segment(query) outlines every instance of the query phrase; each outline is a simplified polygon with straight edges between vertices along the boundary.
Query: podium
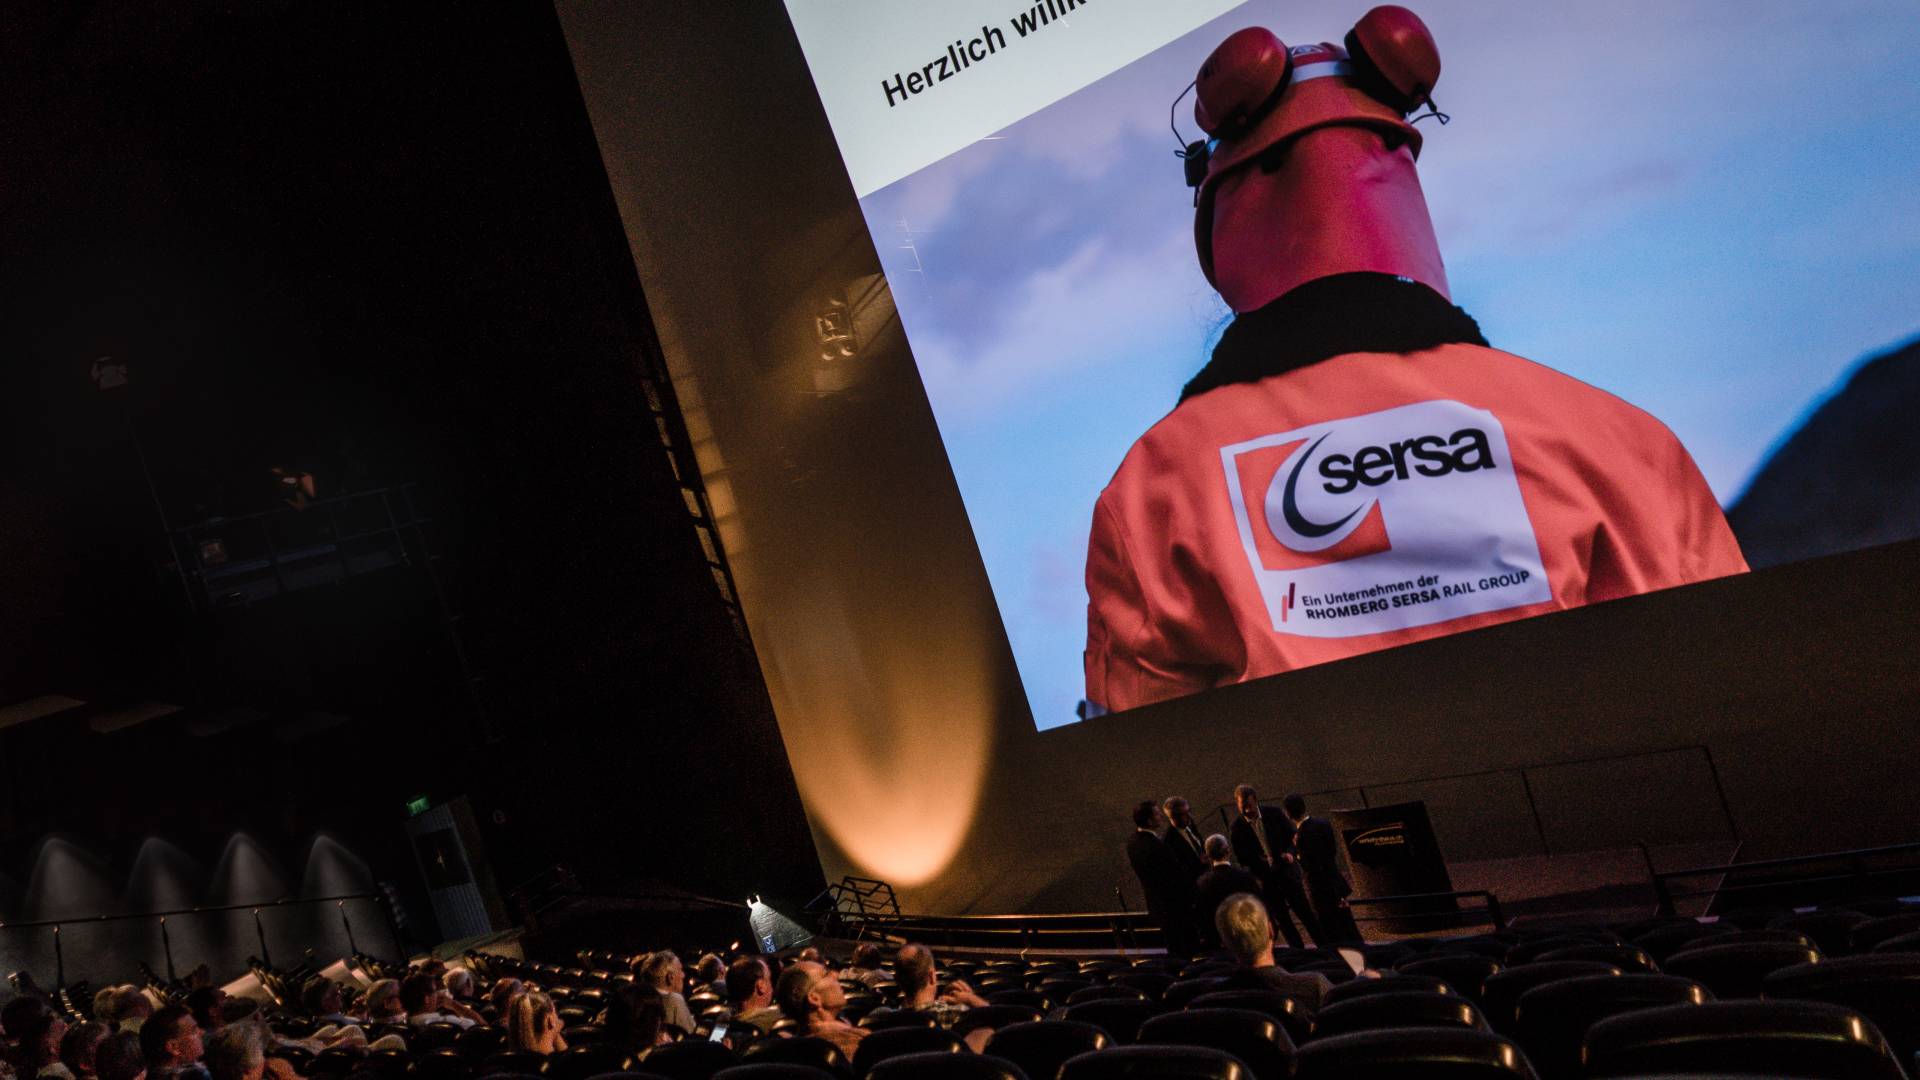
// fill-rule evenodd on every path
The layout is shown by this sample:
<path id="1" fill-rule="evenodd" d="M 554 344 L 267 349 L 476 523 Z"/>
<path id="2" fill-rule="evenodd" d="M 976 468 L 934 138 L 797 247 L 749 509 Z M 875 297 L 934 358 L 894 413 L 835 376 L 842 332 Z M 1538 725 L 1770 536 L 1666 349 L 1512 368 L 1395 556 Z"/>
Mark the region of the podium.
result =
<path id="1" fill-rule="evenodd" d="M 1354 899 L 1454 891 L 1423 800 L 1390 805 L 1332 811 L 1327 815 L 1340 841 L 1339 847 L 1353 885 Z M 1369 905 L 1370 925 L 1393 932 L 1406 933 L 1450 928 L 1459 925 L 1457 900 L 1450 898 Z"/>

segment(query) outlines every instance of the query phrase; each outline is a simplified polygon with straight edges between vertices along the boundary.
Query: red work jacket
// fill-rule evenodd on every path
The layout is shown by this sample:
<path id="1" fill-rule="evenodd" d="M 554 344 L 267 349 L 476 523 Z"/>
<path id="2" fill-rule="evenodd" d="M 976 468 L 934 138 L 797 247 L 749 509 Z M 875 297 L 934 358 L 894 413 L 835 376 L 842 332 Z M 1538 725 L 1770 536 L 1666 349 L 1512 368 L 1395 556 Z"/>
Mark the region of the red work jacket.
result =
<path id="1" fill-rule="evenodd" d="M 1112 711 L 1449 633 L 1744 571 L 1747 565 L 1713 495 L 1678 438 L 1642 410 L 1559 372 L 1490 348 L 1452 343 L 1412 354 L 1351 353 L 1251 382 L 1219 387 L 1185 400 L 1137 441 L 1096 503 L 1086 567 L 1089 625 L 1085 659 L 1088 700 Z"/>

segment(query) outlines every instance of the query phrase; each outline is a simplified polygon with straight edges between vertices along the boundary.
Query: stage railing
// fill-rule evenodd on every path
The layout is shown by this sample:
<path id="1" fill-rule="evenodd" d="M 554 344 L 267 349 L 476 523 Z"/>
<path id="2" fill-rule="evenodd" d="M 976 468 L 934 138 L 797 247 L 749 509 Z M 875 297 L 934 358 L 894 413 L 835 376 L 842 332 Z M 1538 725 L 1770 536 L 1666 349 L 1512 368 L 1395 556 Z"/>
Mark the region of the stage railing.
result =
<path id="1" fill-rule="evenodd" d="M 1864 893 L 1870 891 L 1875 880 L 1901 875 L 1920 876 L 1920 842 L 1893 845 L 1650 873 L 1660 915 L 1676 914 L 1676 900 L 1760 890 L 1780 890 L 1845 882 L 1855 885 Z M 1773 876 L 1754 881 L 1727 881 L 1728 876 L 1773 871 L 1787 871 L 1831 866 L 1835 872 Z M 1672 882 L 1691 877 L 1709 877 L 1721 879 L 1708 888 L 1675 891 Z M 1869 866 L 1872 860 L 1902 858 L 1898 865 Z"/>
<path id="2" fill-rule="evenodd" d="M 30 967 L 13 959 L 16 955 L 50 946 L 55 972 L 55 989 L 66 986 L 66 947 L 61 934 L 98 928 L 149 925 L 155 930 L 169 980 L 179 979 L 173 943 L 173 927 L 179 923 L 211 923 L 218 916 L 249 911 L 260 961 L 271 969 L 273 963 L 264 916 L 291 909 L 303 910 L 333 904 L 350 953 L 363 953 L 347 908 L 348 903 L 363 901 L 373 904 L 384 920 L 394 959 L 403 961 L 405 954 L 394 918 L 384 896 L 375 892 L 300 899 L 289 898 L 260 903 L 202 907 L 150 912 L 20 922 L 0 923 L 0 943 L 4 943 L 10 966 Z M 120 958 L 130 967 L 137 958 L 129 956 Z"/>
<path id="3" fill-rule="evenodd" d="M 1415 906 L 1424 903 L 1478 899 L 1483 900 L 1483 906 L 1476 908 L 1461 908 L 1454 906 L 1427 911 L 1417 910 L 1401 911 L 1378 915 L 1354 915 L 1356 922 L 1379 921 L 1408 921 L 1422 919 L 1440 920 L 1442 925 L 1457 925 L 1485 920 L 1496 930 L 1505 929 L 1507 925 L 1497 896 L 1489 890 L 1463 890 L 1456 891 L 1373 897 L 1348 897 L 1349 907 L 1397 904 Z"/>

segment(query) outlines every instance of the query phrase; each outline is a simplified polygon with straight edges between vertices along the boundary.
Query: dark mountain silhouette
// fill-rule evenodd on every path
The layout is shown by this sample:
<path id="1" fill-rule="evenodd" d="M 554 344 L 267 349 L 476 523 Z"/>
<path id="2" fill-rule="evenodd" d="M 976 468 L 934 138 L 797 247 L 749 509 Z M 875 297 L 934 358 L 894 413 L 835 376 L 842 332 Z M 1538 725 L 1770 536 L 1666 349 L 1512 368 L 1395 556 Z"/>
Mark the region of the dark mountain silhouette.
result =
<path id="1" fill-rule="evenodd" d="M 1867 361 L 1774 452 L 1726 514 L 1749 562 L 1754 569 L 1920 536 L 1920 338 Z"/>

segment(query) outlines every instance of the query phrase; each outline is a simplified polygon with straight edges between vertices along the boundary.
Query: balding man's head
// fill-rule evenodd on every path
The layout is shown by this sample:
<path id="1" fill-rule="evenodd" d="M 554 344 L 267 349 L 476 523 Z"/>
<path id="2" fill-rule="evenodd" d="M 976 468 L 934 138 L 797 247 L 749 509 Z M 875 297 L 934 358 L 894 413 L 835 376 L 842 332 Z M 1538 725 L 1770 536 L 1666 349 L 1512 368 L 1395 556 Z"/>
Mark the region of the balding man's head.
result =
<path id="1" fill-rule="evenodd" d="M 785 1015 L 805 1023 L 818 1016 L 834 1017 L 845 1004 L 845 994 L 835 975 L 820 963 L 813 961 L 795 961 L 782 972 L 775 990 L 776 1003 Z"/>
<path id="2" fill-rule="evenodd" d="M 922 987 L 932 984 L 934 980 L 934 960 L 930 950 L 922 945 L 911 943 L 901 946 L 896 955 L 894 967 L 896 981 L 903 993 L 910 994 Z"/>

